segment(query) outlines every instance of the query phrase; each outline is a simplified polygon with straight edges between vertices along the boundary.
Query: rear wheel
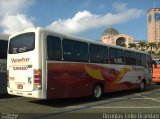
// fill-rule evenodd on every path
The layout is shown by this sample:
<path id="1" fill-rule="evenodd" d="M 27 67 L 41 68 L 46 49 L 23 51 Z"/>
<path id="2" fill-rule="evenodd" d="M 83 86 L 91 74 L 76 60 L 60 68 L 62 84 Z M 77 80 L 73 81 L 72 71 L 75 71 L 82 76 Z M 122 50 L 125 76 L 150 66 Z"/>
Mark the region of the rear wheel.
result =
<path id="1" fill-rule="evenodd" d="M 94 100 L 98 100 L 103 97 L 103 86 L 99 84 L 98 84 L 96 85 L 95 85 L 93 89 L 92 94 Z"/>

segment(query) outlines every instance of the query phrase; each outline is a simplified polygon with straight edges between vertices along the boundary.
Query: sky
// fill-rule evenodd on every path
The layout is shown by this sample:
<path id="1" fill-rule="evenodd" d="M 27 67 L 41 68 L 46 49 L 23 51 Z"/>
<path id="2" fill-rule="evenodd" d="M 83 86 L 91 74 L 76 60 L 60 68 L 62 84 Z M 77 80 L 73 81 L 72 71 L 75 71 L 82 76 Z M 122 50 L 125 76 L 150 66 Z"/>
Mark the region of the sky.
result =
<path id="1" fill-rule="evenodd" d="M 26 28 L 35 27 L 43 27 L 54 31 L 76 36 L 92 40 L 100 40 L 103 31 L 107 28 L 111 26 L 116 29 L 120 32 L 132 36 L 136 40 L 143 40 L 147 41 L 147 16 L 146 12 L 151 8 L 155 7 L 160 9 L 160 0 L 0 0 L 0 32 L 10 34 L 17 32 Z"/>

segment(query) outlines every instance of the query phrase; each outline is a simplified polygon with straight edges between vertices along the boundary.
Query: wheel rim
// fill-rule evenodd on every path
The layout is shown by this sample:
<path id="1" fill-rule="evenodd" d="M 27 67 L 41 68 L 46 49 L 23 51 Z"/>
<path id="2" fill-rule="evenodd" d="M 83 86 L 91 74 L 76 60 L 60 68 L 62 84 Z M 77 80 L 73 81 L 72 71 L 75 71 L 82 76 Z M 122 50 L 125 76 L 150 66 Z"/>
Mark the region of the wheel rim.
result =
<path id="1" fill-rule="evenodd" d="M 96 86 L 94 90 L 94 95 L 97 99 L 98 98 L 101 96 L 102 91 L 100 86 Z"/>

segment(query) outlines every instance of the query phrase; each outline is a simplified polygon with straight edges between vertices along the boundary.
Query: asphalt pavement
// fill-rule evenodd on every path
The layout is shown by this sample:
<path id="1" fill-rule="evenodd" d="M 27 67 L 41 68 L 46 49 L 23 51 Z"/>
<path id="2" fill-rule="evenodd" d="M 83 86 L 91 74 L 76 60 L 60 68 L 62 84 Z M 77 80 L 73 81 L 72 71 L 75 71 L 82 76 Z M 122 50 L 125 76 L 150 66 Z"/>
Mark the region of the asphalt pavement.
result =
<path id="1" fill-rule="evenodd" d="M 42 100 L 37 100 L 39 99 L 21 97 L 8 95 L 1 95 L 0 98 L 0 118 L 5 119 L 144 119 L 159 119 L 160 117 L 160 85 L 155 85 L 154 83 L 147 91 L 143 92 L 141 92 L 138 90 L 123 91 L 114 93 L 105 94 L 103 98 L 101 100 L 97 101 L 93 101 L 90 97 L 74 98 L 64 99 Z"/>

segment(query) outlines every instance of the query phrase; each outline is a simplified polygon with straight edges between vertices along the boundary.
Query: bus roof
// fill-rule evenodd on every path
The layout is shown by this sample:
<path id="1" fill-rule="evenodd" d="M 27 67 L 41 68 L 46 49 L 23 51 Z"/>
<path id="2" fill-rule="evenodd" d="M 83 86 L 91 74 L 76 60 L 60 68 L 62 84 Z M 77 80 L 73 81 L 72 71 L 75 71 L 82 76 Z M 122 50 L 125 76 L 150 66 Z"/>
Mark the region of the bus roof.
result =
<path id="1" fill-rule="evenodd" d="M 10 35 L 8 34 L 6 34 L 0 33 L 0 40 L 8 40 Z"/>
<path id="2" fill-rule="evenodd" d="M 52 30 L 46 28 L 38 27 L 33 27 L 35 28 L 31 28 L 25 29 L 19 32 L 13 34 L 9 37 L 11 38 L 17 35 L 28 32 L 37 32 L 35 31 L 40 32 L 44 32 L 48 34 L 46 35 L 51 35 L 58 36 L 63 38 L 67 38 L 73 40 L 71 39 L 75 40 L 85 42 L 99 45 L 106 46 L 114 48 L 123 49 L 121 50 L 126 50 L 130 51 L 137 52 L 145 54 L 148 54 L 149 56 L 149 53 L 142 51 L 134 49 L 122 47 L 120 46 L 116 46 L 108 44 L 103 43 L 101 42 L 88 39 L 78 37 L 71 35 L 64 34 L 59 32 L 56 32 Z"/>

